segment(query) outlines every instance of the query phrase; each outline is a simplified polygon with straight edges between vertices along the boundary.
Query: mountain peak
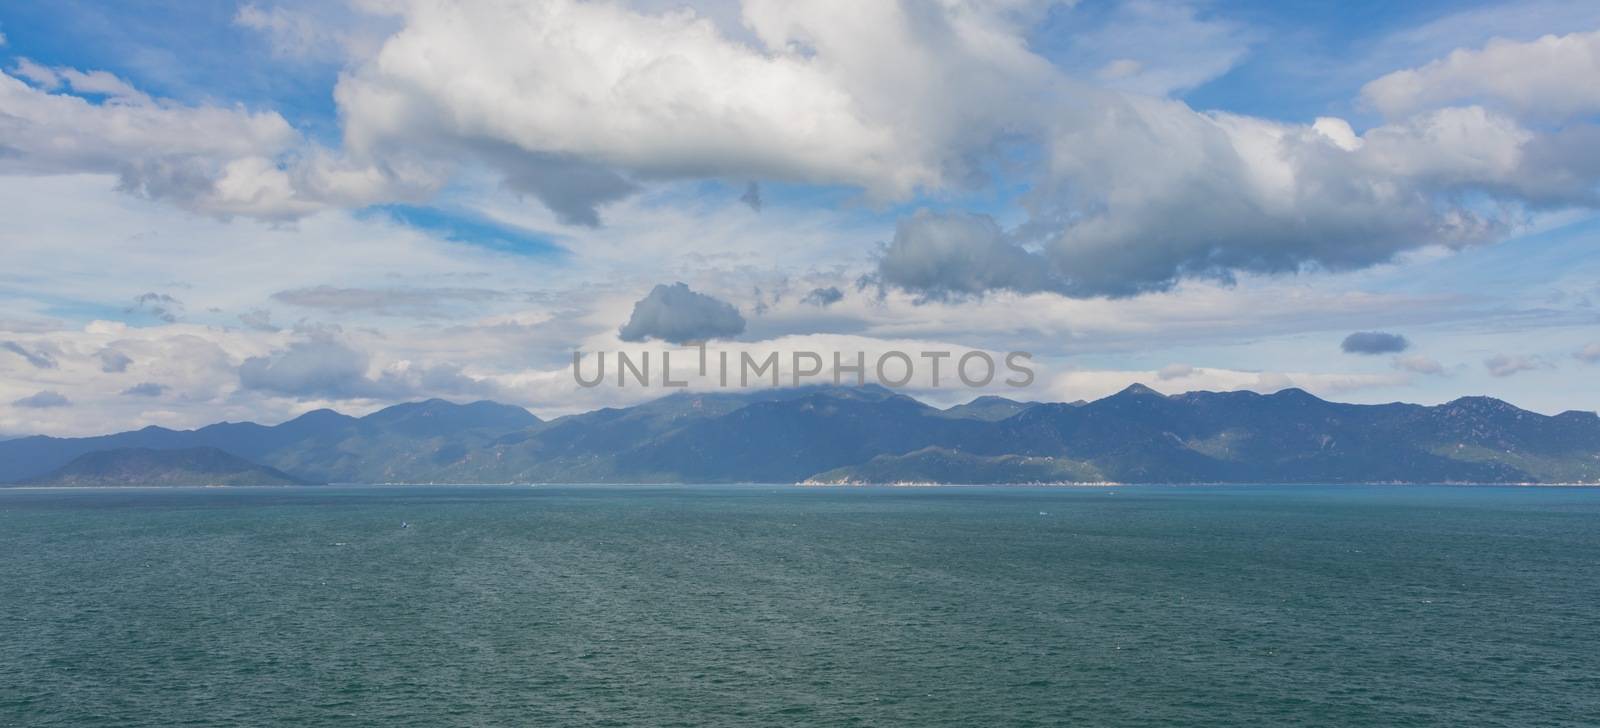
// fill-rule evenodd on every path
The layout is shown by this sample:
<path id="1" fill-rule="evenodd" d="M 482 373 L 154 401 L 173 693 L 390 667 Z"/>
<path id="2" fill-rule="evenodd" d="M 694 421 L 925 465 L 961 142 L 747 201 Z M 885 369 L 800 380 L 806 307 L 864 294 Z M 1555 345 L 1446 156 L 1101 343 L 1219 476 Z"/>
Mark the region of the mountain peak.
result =
<path id="1" fill-rule="evenodd" d="M 1525 411 L 1505 401 L 1490 396 L 1464 396 L 1448 402 L 1443 406 L 1451 410 L 1471 413 L 1492 414 L 1496 413 L 1517 414 Z"/>
<path id="2" fill-rule="evenodd" d="M 946 417 L 969 418 L 992 421 L 998 421 L 1040 405 L 1036 402 L 1023 402 L 996 395 L 981 395 L 964 404 L 959 404 L 942 410 L 941 414 Z"/>
<path id="3" fill-rule="evenodd" d="M 981 395 L 966 403 L 968 405 L 994 404 L 1022 404 L 1022 402 L 997 395 Z"/>
<path id="4" fill-rule="evenodd" d="M 1158 391 L 1142 383 L 1134 383 L 1111 396 L 1118 398 L 1138 396 L 1151 396 L 1165 398 L 1166 396 Z"/>
<path id="5" fill-rule="evenodd" d="M 1290 387 L 1278 391 L 1268 396 L 1281 400 L 1286 401 L 1314 403 L 1322 403 L 1324 400 L 1298 387 Z"/>
<path id="6" fill-rule="evenodd" d="M 436 398 L 422 401 L 402 403 L 382 409 L 360 418 L 362 425 L 415 434 L 445 434 L 451 431 L 469 429 L 517 430 L 539 424 L 541 420 L 523 408 L 484 400 L 463 404 Z"/>
<path id="7" fill-rule="evenodd" d="M 349 416 L 328 408 L 319 408 L 302 414 L 292 420 L 315 421 L 338 419 L 348 419 Z"/>

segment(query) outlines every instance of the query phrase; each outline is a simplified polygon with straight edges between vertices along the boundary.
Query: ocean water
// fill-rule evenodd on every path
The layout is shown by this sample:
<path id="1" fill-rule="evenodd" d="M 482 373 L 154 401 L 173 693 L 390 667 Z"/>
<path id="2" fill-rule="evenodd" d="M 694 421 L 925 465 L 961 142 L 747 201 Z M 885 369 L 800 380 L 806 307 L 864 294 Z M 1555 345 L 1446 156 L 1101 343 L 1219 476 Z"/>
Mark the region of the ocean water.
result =
<path id="1" fill-rule="evenodd" d="M 1600 490 L 1420 487 L 1129 487 L 1074 489 L 810 489 L 782 486 L 697 487 L 360 487 L 106 491 L 0 490 L 0 726 L 367 725 L 400 726 L 844 725 L 971 726 L 1034 725 L 1594 726 L 1600 723 Z"/>

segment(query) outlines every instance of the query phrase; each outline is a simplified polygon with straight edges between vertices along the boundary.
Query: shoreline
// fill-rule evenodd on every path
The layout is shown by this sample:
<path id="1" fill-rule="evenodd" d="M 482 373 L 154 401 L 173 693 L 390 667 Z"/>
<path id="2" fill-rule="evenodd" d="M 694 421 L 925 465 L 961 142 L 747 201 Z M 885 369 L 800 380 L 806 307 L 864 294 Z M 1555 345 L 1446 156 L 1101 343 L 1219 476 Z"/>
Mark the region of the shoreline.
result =
<path id="1" fill-rule="evenodd" d="M 865 489 L 878 488 L 911 489 L 962 488 L 972 489 L 995 488 L 1080 489 L 1131 488 L 1300 487 L 1433 487 L 1472 488 L 1495 487 L 1522 488 L 1600 488 L 1599 482 L 1419 482 L 1381 481 L 1359 482 L 1109 482 L 950 483 L 913 481 L 891 482 L 802 482 L 775 483 L 733 482 L 565 482 L 446 483 L 442 482 L 412 483 L 399 482 L 266 485 L 177 484 L 157 485 L 0 485 L 0 491 L 82 491 L 296 489 L 470 487 L 495 488 L 560 487 L 629 488 L 666 487 L 770 488 L 774 487 L 816 489 Z"/>

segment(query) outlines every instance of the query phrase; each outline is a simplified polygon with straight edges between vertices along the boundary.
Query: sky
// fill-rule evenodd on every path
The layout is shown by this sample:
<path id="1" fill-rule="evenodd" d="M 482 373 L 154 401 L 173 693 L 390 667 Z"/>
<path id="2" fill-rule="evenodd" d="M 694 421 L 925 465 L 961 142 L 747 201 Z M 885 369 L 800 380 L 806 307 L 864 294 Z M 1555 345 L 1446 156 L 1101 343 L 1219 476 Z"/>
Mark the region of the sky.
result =
<path id="1" fill-rule="evenodd" d="M 991 393 L 1028 400 L 1094 399 L 1139 381 L 1161 391 L 1303 389 L 1334 401 L 1434 403 L 1487 394 L 1542 413 L 1600 407 L 1600 6 L 1592 2 L 1046 2 L 1042 0 L 755 0 L 580 2 L 575 0 L 105 1 L 0 4 L 0 436 L 93 434 L 156 425 L 184 429 L 222 420 L 277 422 L 323 406 L 357 414 L 424 397 L 512 402 L 547 418 L 666 395 L 662 386 L 577 386 L 573 354 L 662 353 L 702 339 L 712 351 L 779 355 L 788 382 L 796 350 L 874 359 L 885 351 L 1029 352 L 1036 376 L 1026 388 L 937 386 L 921 366 L 906 391 L 940 406 Z"/>

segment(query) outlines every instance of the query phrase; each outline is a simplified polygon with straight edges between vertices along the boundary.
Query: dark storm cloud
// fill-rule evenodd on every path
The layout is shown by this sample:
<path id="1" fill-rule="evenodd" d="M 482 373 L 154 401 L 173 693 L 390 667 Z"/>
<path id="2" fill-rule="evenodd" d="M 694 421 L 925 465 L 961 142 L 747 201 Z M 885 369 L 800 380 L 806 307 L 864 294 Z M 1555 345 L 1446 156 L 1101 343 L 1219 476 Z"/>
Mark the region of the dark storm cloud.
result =
<path id="1" fill-rule="evenodd" d="M 737 336 L 745 330 L 746 321 L 732 305 L 713 297 L 692 291 L 686 284 L 680 282 L 670 285 L 658 285 L 646 296 L 635 304 L 629 320 L 618 332 L 623 341 L 643 341 L 651 338 L 677 344 Z"/>
<path id="2" fill-rule="evenodd" d="M 1365 355 L 1376 355 L 1398 353 L 1405 351 L 1410 347 L 1410 341 L 1403 336 L 1385 332 L 1370 331 L 1353 333 L 1346 337 L 1341 344 L 1341 349 L 1346 353 Z"/>

